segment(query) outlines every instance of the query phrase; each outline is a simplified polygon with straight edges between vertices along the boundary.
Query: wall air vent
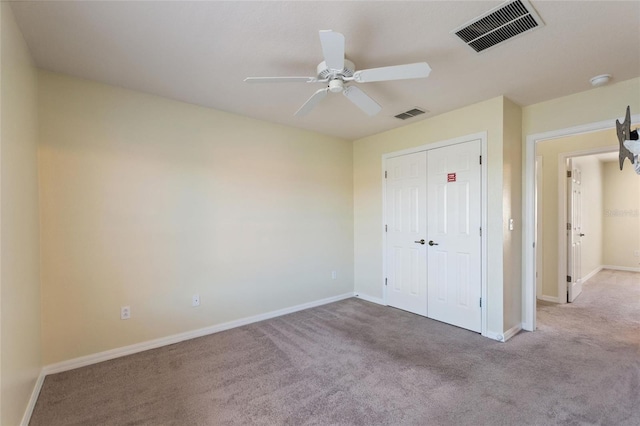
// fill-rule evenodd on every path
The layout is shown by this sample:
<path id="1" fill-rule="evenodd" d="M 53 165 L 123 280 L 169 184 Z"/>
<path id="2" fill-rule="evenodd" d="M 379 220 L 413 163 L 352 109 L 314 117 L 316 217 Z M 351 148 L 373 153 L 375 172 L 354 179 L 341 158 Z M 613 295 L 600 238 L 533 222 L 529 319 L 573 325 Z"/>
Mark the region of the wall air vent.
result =
<path id="1" fill-rule="evenodd" d="M 405 120 L 425 113 L 427 111 L 417 108 L 415 108 L 394 116 L 394 117 L 402 120 Z"/>
<path id="2" fill-rule="evenodd" d="M 470 47 L 475 51 L 479 53 L 499 44 L 514 37 L 539 27 L 545 26 L 543 22 L 527 0 L 510 0 L 491 10 L 477 18 L 452 31 L 457 36 Z"/>

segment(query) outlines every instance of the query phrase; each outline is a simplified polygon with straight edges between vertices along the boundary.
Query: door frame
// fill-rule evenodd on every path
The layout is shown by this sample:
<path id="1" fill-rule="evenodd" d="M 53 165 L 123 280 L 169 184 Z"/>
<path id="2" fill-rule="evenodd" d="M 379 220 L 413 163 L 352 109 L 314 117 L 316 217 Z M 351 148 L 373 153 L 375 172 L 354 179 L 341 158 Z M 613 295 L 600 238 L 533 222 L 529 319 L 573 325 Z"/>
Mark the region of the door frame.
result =
<path id="1" fill-rule="evenodd" d="M 569 222 L 567 178 L 567 160 L 573 158 L 612 152 L 616 151 L 617 146 L 609 146 L 562 153 L 558 154 L 558 216 L 559 220 L 558 227 L 558 252 L 559 256 L 558 271 L 558 295 L 556 303 L 567 304 L 567 276 L 569 275 L 568 264 L 568 243 L 566 224 Z"/>
<path id="2" fill-rule="evenodd" d="M 541 197 L 543 190 L 543 183 L 542 179 L 543 175 L 543 156 L 536 156 L 535 161 L 534 204 L 534 212 L 535 216 L 534 221 L 534 234 L 536 239 L 535 246 L 536 260 L 534 272 L 535 276 L 536 298 L 542 298 L 542 282 L 544 270 L 542 259 L 543 236 L 542 229 L 540 225 L 544 210 L 543 197 Z"/>
<path id="3" fill-rule="evenodd" d="M 615 118 L 612 119 L 528 135 L 526 137 L 525 147 L 523 217 L 524 226 L 523 231 L 523 298 L 522 302 L 523 308 L 522 328 L 527 331 L 534 331 L 536 327 L 536 296 L 535 273 L 536 256 L 535 243 L 535 205 L 534 201 L 536 144 L 543 141 L 582 134 L 611 129 L 615 128 Z M 640 121 L 640 114 L 636 114 L 631 117 L 631 125 L 637 125 Z M 617 117 L 622 123 L 625 117 Z M 566 234 L 564 238 L 566 248 Z M 560 250 L 561 257 L 564 250 Z M 564 223 L 566 223 L 566 214 Z"/>
<path id="4" fill-rule="evenodd" d="M 382 265 L 383 273 L 381 282 L 383 297 L 383 303 L 388 306 L 387 299 L 387 289 L 385 282 L 387 275 L 387 254 L 386 256 L 387 234 L 385 231 L 385 224 L 387 223 L 386 210 L 386 181 L 385 174 L 387 163 L 387 159 L 400 156 L 449 146 L 473 141 L 480 140 L 482 158 L 481 171 L 481 224 L 483 231 L 481 237 L 481 295 L 483 302 L 481 309 L 481 335 L 487 337 L 496 337 L 488 334 L 487 329 L 488 306 L 487 297 L 487 233 L 488 183 L 487 169 L 488 160 L 487 156 L 488 150 L 487 142 L 489 134 L 485 131 L 449 139 L 443 140 L 393 152 L 383 154 L 381 164 L 382 217 L 383 221 L 381 229 L 382 235 Z"/>

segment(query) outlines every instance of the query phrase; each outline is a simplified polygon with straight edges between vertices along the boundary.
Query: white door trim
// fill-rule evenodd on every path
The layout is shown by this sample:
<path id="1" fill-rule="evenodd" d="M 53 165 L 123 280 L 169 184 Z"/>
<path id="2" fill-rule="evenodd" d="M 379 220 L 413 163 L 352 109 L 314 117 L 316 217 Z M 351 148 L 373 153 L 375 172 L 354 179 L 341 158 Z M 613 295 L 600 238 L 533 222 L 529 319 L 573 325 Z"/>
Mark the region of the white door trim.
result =
<path id="1" fill-rule="evenodd" d="M 481 153 L 483 161 L 481 167 L 481 189 L 482 193 L 481 198 L 481 224 L 483 231 L 481 238 L 481 296 L 483 301 L 481 335 L 487 337 L 491 337 L 487 331 L 487 319 L 488 315 L 487 304 L 487 236 L 487 217 L 488 197 L 487 156 L 488 148 L 487 146 L 488 134 L 486 131 L 431 143 L 415 147 L 383 154 L 382 157 L 381 167 L 382 215 L 383 221 L 381 229 L 382 235 L 382 262 L 383 272 L 381 285 L 383 289 L 383 300 L 385 305 L 387 305 L 387 293 L 385 283 L 385 277 L 387 277 L 386 235 L 385 226 L 387 222 L 385 205 L 386 207 L 385 175 L 387 159 L 399 156 L 443 147 L 478 140 L 481 142 Z"/>
<path id="2" fill-rule="evenodd" d="M 525 149 L 525 169 L 523 211 L 523 221 L 525 225 L 523 229 L 523 291 L 523 330 L 534 331 L 536 326 L 536 302 L 535 269 L 536 253 L 533 245 L 535 241 L 534 211 L 535 205 L 534 200 L 536 144 L 542 141 L 615 128 L 615 118 L 613 119 L 545 132 L 530 135 L 526 136 Z M 640 123 L 640 114 L 635 114 L 630 118 L 633 125 Z M 620 116 L 618 120 L 623 121 L 624 117 Z"/>
<path id="3" fill-rule="evenodd" d="M 543 238 L 542 231 L 534 221 L 534 226 L 536 231 L 535 238 L 535 245 L 536 261 L 534 273 L 535 276 L 536 296 L 539 300 L 543 296 L 542 291 L 542 282 L 544 271 L 542 262 L 537 261 L 542 259 Z M 536 171 L 534 193 L 534 197 L 537 197 L 537 207 L 534 202 L 535 215 L 537 221 L 540 222 L 543 210 L 544 209 L 543 200 L 541 196 L 543 188 L 542 178 L 544 165 L 542 156 L 536 156 L 535 163 Z"/>

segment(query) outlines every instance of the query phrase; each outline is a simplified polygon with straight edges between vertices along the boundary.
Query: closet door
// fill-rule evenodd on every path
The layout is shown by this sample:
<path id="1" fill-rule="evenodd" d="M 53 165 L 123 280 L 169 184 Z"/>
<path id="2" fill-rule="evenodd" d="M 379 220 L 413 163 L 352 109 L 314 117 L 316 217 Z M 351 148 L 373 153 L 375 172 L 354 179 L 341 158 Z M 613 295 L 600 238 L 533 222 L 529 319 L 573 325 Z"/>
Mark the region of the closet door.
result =
<path id="1" fill-rule="evenodd" d="M 428 151 L 427 169 L 428 195 L 428 235 L 427 239 L 428 279 L 428 317 L 477 332 L 481 332 L 481 169 L 480 161 L 481 141 L 477 140 L 435 149 Z"/>
<path id="2" fill-rule="evenodd" d="M 426 165 L 427 154 L 425 151 L 391 158 L 386 161 L 387 174 L 386 183 L 386 217 L 387 221 L 386 244 L 387 275 L 386 302 L 390 306 L 426 316 L 427 312 L 426 243 L 427 232 Z"/>

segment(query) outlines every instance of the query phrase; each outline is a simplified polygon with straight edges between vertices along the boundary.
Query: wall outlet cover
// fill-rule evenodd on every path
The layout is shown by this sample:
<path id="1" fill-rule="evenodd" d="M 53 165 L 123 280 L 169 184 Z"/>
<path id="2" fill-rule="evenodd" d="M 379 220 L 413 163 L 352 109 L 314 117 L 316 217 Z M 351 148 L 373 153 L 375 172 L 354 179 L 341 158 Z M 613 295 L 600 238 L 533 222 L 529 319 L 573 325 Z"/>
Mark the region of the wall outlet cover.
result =
<path id="1" fill-rule="evenodd" d="M 125 320 L 130 319 L 131 312 L 130 307 L 131 306 L 121 306 L 120 317 L 121 320 Z"/>

